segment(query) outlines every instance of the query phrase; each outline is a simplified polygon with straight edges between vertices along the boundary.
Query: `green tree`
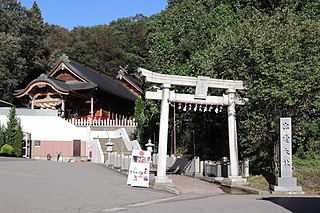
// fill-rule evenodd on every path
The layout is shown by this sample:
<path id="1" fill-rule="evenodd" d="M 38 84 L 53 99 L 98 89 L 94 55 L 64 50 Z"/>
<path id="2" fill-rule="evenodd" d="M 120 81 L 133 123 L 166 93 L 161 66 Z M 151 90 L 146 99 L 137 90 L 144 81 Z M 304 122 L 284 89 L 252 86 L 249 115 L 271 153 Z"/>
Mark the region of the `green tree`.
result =
<path id="1" fill-rule="evenodd" d="M 18 84 L 24 84 L 25 87 L 33 78 L 38 76 L 43 70 L 44 49 L 43 46 L 45 35 L 45 30 L 46 26 L 42 20 L 40 11 L 35 2 L 30 11 L 21 6 L 20 2 L 16 0 L 0 0 L 0 49 L 0 78 L 2 82 L 0 86 L 0 98 L 7 101 L 12 102 L 13 100 L 14 89 L 17 89 Z"/>
<path id="2" fill-rule="evenodd" d="M 5 143 L 5 128 L 1 123 L 0 125 L 0 147 L 2 147 Z"/>
<path id="3" fill-rule="evenodd" d="M 118 72 L 123 56 L 123 51 L 121 48 L 120 43 L 122 39 L 121 35 L 116 34 L 108 25 L 98 25 L 100 26 L 88 27 L 78 27 L 73 29 L 71 33 L 73 38 L 73 45 L 69 48 L 67 53 L 81 61 L 84 61 L 94 67 L 102 71 L 110 74 L 114 74 Z"/>
<path id="4" fill-rule="evenodd" d="M 26 76 L 22 71 L 25 67 L 25 58 L 21 57 L 20 52 L 22 48 L 20 44 L 20 39 L 9 34 L 4 32 L 0 32 L 0 77 L 1 81 L 0 88 L 0 98 L 7 101 L 12 102 L 13 100 L 13 94 L 16 87 L 22 80 Z"/>
<path id="5" fill-rule="evenodd" d="M 48 54 L 47 50 L 45 48 L 45 41 L 48 35 L 48 25 L 44 23 L 41 13 L 40 9 L 35 1 L 30 10 L 25 10 L 25 16 L 20 26 L 19 32 L 21 40 L 21 46 L 24 48 L 20 51 L 22 56 L 26 61 L 26 69 L 27 67 L 26 77 L 28 80 L 33 79 L 37 77 L 45 71 L 46 66 L 47 62 Z"/>
<path id="6" fill-rule="evenodd" d="M 47 61 L 46 68 L 48 72 L 56 65 L 57 61 L 61 56 L 63 53 L 67 53 L 68 49 L 72 46 L 73 39 L 71 33 L 65 28 L 61 27 L 57 25 L 49 25 L 48 30 L 48 35 L 45 41 L 45 49 L 47 52 Z"/>
<path id="7" fill-rule="evenodd" d="M 124 60 L 122 63 L 126 65 L 130 68 L 129 72 L 130 71 L 134 72 L 139 66 L 144 66 L 146 62 L 146 59 L 148 55 L 149 47 L 147 43 L 147 33 L 148 25 L 147 27 L 148 20 L 146 17 L 140 14 L 135 15 L 135 16 L 127 18 L 122 18 L 111 22 L 110 25 L 117 34 L 121 34 L 123 39 L 121 41 L 121 47 L 124 51 Z"/>
<path id="8" fill-rule="evenodd" d="M 241 157 L 251 157 L 253 164 L 260 168 L 276 169 L 277 156 L 279 140 L 279 117 L 292 116 L 294 128 L 293 137 L 294 154 L 302 156 L 306 153 L 319 153 L 319 88 L 316 82 L 319 77 L 319 39 L 317 35 L 320 29 L 316 9 L 320 5 L 313 1 L 217 1 L 208 1 L 182 0 L 169 2 L 169 6 L 166 10 L 151 18 L 150 23 L 151 28 L 148 40 L 150 47 L 149 63 L 152 70 L 164 73 L 193 76 L 204 75 L 214 78 L 244 80 L 246 85 L 246 91 L 240 92 L 239 96 L 249 98 L 249 102 L 244 106 L 237 107 L 237 116 L 239 127 L 239 140 Z M 178 133 L 184 137 L 178 139 L 179 145 L 187 145 L 190 140 L 190 130 L 197 130 L 199 144 L 206 144 L 198 147 L 203 155 L 217 159 L 219 153 L 204 150 L 210 146 L 209 140 L 220 150 L 219 140 L 223 145 L 227 139 L 226 128 L 219 128 L 226 124 L 225 115 L 208 115 L 193 113 L 178 114 Z M 174 88 L 179 91 L 194 93 L 194 91 L 181 88 Z M 213 90 L 210 94 L 220 95 L 223 91 Z"/>
<path id="9" fill-rule="evenodd" d="M 239 107 L 238 118 L 241 122 L 239 126 L 241 154 L 251 156 L 256 160 L 255 165 L 261 168 L 265 167 L 276 169 L 278 160 L 274 154 L 278 153 L 279 133 L 279 118 L 289 116 L 293 118 L 294 130 L 293 144 L 294 148 L 294 153 L 298 154 L 297 149 L 301 153 L 308 151 L 306 144 L 318 144 L 316 130 L 318 126 L 318 97 L 319 89 L 316 82 L 319 77 L 319 62 L 318 55 L 319 39 L 315 36 L 319 29 L 319 22 L 310 20 L 303 16 L 298 16 L 291 11 L 279 11 L 270 16 L 256 10 L 247 11 L 240 16 L 238 26 L 225 32 L 223 36 L 218 37 L 217 46 L 212 47 L 210 60 L 214 70 L 219 70 L 219 75 L 223 78 L 235 78 L 245 80 L 247 89 L 242 95 L 249 98 L 249 102 L 244 106 Z"/>
<path id="10" fill-rule="evenodd" d="M 134 116 L 138 124 L 136 135 L 137 135 L 139 139 L 139 143 L 140 141 L 142 145 L 146 144 L 143 142 L 147 142 L 149 138 L 153 138 L 155 132 L 158 132 L 159 124 L 159 112 L 158 108 L 161 106 L 156 102 L 151 100 L 143 100 L 140 98 L 138 98 L 135 103 L 135 107 Z"/>
<path id="11" fill-rule="evenodd" d="M 145 63 L 145 58 L 147 57 L 148 47 L 146 40 L 147 27 L 146 18 L 141 15 L 136 15 L 135 17 L 123 18 L 113 21 L 108 25 L 101 25 L 90 27 L 76 27 L 71 31 L 72 41 L 71 45 L 67 48 L 66 53 L 73 57 L 85 62 L 98 69 L 104 72 L 114 75 L 119 71 L 119 66 L 128 66 L 128 70 L 132 72 L 138 67 Z"/>
<path id="12" fill-rule="evenodd" d="M 23 149 L 22 145 L 23 135 L 22 129 L 20 123 L 18 123 L 18 124 L 12 147 L 13 147 L 13 152 L 15 156 L 20 157 L 22 156 L 22 147 Z"/>
<path id="13" fill-rule="evenodd" d="M 148 62 L 151 70 L 167 74 L 183 75 L 192 76 L 205 75 L 214 78 L 219 78 L 219 72 L 213 68 L 213 64 L 211 61 L 214 56 L 212 49 L 216 44 L 217 37 L 222 36 L 227 28 L 231 28 L 237 25 L 237 17 L 230 5 L 210 2 L 185 0 L 187 1 L 173 1 L 166 10 L 151 18 L 150 23 L 150 33 L 148 37 L 150 48 Z M 226 121 L 220 114 L 204 113 L 200 112 L 177 110 L 177 141 L 180 148 L 179 152 L 182 154 L 188 154 L 193 153 L 193 132 L 197 133 L 197 147 L 196 153 L 202 157 L 217 159 L 228 154 L 227 148 L 220 149 L 227 146 L 226 129 L 224 129 Z M 194 88 L 175 87 L 174 89 L 178 92 L 194 94 Z M 222 95 L 223 91 L 216 91 L 209 91 L 213 95 Z M 172 116 L 169 127 L 173 129 Z M 218 147 L 220 152 L 215 151 L 214 147 Z"/>
<path id="14" fill-rule="evenodd" d="M 22 140 L 22 132 L 20 124 L 18 118 L 17 119 L 16 108 L 14 107 L 13 106 L 10 110 L 8 115 L 7 116 L 8 119 L 6 128 L 5 133 L 5 143 L 11 146 L 14 150 L 14 154 L 17 156 L 21 156 Z"/>

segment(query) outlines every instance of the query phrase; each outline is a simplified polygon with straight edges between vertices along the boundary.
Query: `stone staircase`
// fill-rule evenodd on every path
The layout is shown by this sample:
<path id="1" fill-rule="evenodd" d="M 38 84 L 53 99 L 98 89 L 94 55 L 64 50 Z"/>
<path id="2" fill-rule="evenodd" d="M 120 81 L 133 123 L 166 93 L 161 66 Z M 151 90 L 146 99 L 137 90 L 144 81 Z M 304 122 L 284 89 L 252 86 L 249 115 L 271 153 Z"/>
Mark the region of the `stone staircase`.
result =
<path id="1" fill-rule="evenodd" d="M 124 142 L 122 138 L 112 138 L 111 141 L 113 144 L 113 152 L 116 152 L 121 154 L 130 155 L 132 151 L 128 151 Z M 108 155 L 106 143 L 107 144 L 109 140 L 108 138 L 99 138 L 99 140 L 104 157 L 105 161 L 108 159 Z M 120 128 L 115 127 L 101 127 L 93 126 L 92 128 L 91 126 L 91 131 L 114 131 Z M 128 135 L 132 134 L 134 132 L 134 128 L 130 127 L 125 127 L 125 129 Z"/>
<path id="2" fill-rule="evenodd" d="M 91 131 L 113 131 L 118 129 L 121 127 L 106 127 L 96 126 L 92 126 L 91 129 Z M 134 132 L 135 128 L 136 127 L 123 127 L 126 131 L 128 135 L 132 134 Z"/>
<path id="3" fill-rule="evenodd" d="M 129 154 L 132 153 L 128 151 L 122 139 L 123 138 L 115 138 L 111 139 L 111 141 L 113 144 L 113 152 L 121 153 L 125 154 Z M 100 138 L 99 140 L 104 156 L 105 160 L 109 159 L 108 158 L 108 155 L 106 143 L 108 142 L 108 139 L 106 138 Z"/>

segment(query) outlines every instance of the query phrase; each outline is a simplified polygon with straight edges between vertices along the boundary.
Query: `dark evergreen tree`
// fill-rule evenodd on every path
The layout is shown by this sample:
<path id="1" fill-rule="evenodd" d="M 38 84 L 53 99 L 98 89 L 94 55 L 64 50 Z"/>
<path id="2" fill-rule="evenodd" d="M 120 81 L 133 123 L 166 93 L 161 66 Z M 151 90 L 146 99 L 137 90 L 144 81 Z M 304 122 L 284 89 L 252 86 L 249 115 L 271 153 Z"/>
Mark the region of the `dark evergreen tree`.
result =
<path id="1" fill-rule="evenodd" d="M 21 82 L 25 76 L 26 71 L 25 68 L 26 61 L 21 55 L 22 48 L 21 44 L 21 40 L 19 36 L 19 28 L 21 27 L 23 19 L 26 10 L 22 8 L 20 4 L 15 0 L 1 0 L 0 3 L 0 63 L 0 77 L 1 81 L 0 88 L 0 99 L 2 99 L 11 102 L 13 101 L 13 92 L 19 82 Z"/>
<path id="2" fill-rule="evenodd" d="M 8 115 L 7 116 L 8 122 L 7 120 L 7 125 L 5 131 L 5 143 L 11 146 L 15 143 L 16 136 L 18 131 L 19 123 L 16 112 L 16 108 L 14 107 L 13 106 L 10 110 Z"/>
<path id="3" fill-rule="evenodd" d="M 47 37 L 45 44 L 45 49 L 47 52 L 47 63 L 46 68 L 48 73 L 52 68 L 56 65 L 57 61 L 61 56 L 63 53 L 67 53 L 68 51 L 67 50 L 71 47 L 73 40 L 71 33 L 71 32 L 64 28 L 57 25 L 49 25 L 48 31 L 50 32 Z"/>
<path id="4" fill-rule="evenodd" d="M 25 11 L 25 18 L 23 19 L 21 27 L 19 29 L 19 35 L 21 46 L 23 47 L 20 53 L 25 60 L 25 69 L 23 73 L 25 75 L 19 83 L 19 87 L 25 87 L 29 82 L 48 70 L 48 66 L 49 50 L 45 47 L 46 40 L 49 34 L 48 26 L 43 20 L 40 9 L 35 1 L 31 9 Z"/>
<path id="5" fill-rule="evenodd" d="M 1 123 L 0 125 L 0 149 L 5 143 L 5 129 L 3 125 Z"/>
<path id="6" fill-rule="evenodd" d="M 0 98 L 13 103 L 14 97 L 14 91 L 21 83 L 25 86 L 34 78 L 44 71 L 45 63 L 45 50 L 44 45 L 46 34 L 46 29 L 47 27 L 42 20 L 41 13 L 36 3 L 33 6 L 29 11 L 16 0 L 0 0 L 0 24 L 1 22 L 0 31 L 0 77 L 1 81 L 0 88 Z"/>
<path id="7" fill-rule="evenodd" d="M 22 147 L 23 143 L 22 142 L 23 138 L 23 134 L 22 129 L 19 121 L 16 129 L 16 133 L 14 139 L 13 146 L 12 144 L 13 150 L 13 152 L 15 156 L 20 157 L 22 156 Z"/>

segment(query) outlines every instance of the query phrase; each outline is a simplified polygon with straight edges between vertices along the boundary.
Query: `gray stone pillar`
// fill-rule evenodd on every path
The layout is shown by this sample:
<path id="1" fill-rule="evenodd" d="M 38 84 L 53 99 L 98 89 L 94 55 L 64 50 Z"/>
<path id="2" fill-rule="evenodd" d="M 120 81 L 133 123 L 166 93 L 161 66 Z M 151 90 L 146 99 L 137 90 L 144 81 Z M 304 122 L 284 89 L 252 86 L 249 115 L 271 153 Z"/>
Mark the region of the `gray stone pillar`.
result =
<path id="1" fill-rule="evenodd" d="M 170 183 L 173 181 L 167 177 L 166 174 L 167 151 L 167 139 L 168 131 L 169 109 L 169 95 L 170 91 L 169 89 L 171 85 L 169 84 L 164 83 L 162 86 L 162 98 L 161 109 L 160 122 L 159 139 L 158 156 L 157 171 L 157 175 L 155 178 L 155 183 Z"/>
<path id="2" fill-rule="evenodd" d="M 239 168 L 238 151 L 237 136 L 236 125 L 236 121 L 235 100 L 235 89 L 229 89 L 225 92 L 228 94 L 228 125 L 229 139 L 230 165 L 230 169 L 228 166 L 228 177 L 224 182 L 225 184 L 230 185 L 245 185 L 247 184 L 247 180 L 239 175 Z"/>
<path id="3" fill-rule="evenodd" d="M 239 172 L 238 165 L 239 164 L 238 157 L 237 137 L 236 129 L 236 125 L 235 98 L 235 90 L 233 89 L 228 89 L 227 92 L 229 101 L 228 112 L 228 122 L 229 142 L 229 146 L 230 158 L 229 156 L 231 169 L 230 173 L 232 179 L 232 177 L 237 177 L 239 176 Z"/>
<path id="4" fill-rule="evenodd" d="M 280 177 L 277 177 L 276 181 L 276 185 L 272 185 L 271 189 L 272 188 L 274 192 L 287 192 L 290 194 L 296 194 L 294 193 L 304 194 L 304 192 L 302 192 L 302 188 L 301 186 L 297 186 L 297 178 L 293 177 L 292 176 L 292 133 L 291 118 L 289 117 L 287 118 L 280 118 Z"/>

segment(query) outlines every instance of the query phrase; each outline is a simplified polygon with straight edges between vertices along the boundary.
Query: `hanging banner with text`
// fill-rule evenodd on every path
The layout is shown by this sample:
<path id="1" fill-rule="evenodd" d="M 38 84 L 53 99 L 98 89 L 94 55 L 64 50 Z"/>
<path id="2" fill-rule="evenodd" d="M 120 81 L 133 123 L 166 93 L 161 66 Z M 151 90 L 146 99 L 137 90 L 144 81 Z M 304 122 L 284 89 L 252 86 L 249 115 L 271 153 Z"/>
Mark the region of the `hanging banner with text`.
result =
<path id="1" fill-rule="evenodd" d="M 132 156 L 130 164 L 127 182 L 128 185 L 134 186 L 145 187 L 149 187 L 149 174 L 150 170 L 151 154 L 149 151 L 137 150 L 132 150 Z"/>

